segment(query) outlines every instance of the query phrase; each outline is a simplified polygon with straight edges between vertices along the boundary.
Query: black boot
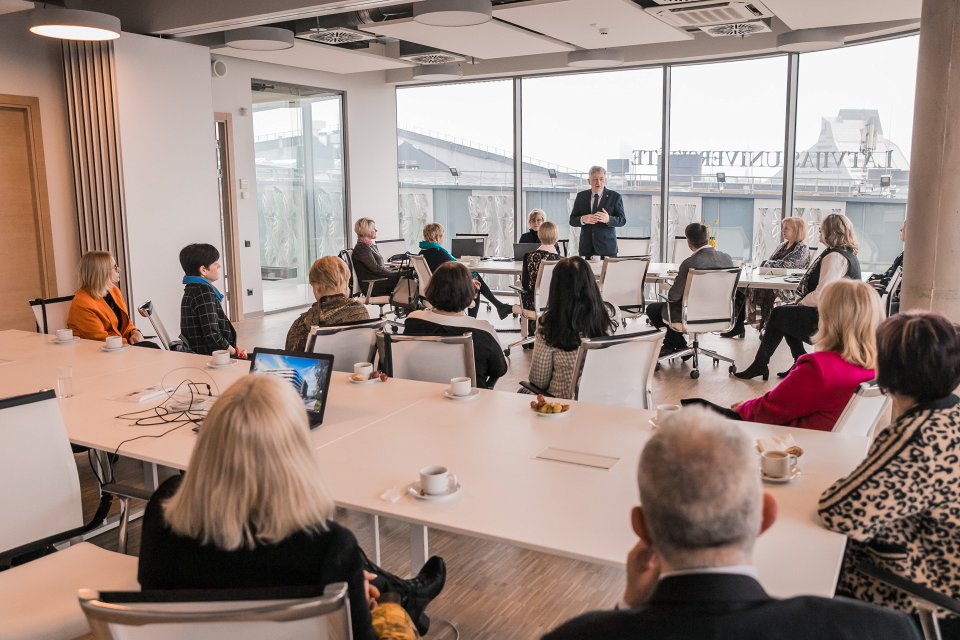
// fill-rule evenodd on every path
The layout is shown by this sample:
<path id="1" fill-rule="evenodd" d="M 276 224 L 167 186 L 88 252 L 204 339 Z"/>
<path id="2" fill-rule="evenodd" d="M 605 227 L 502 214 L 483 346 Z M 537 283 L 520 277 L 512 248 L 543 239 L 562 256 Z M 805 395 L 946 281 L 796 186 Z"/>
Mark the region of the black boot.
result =
<path id="1" fill-rule="evenodd" d="M 769 370 L 767 364 L 761 364 L 755 361 L 746 369 L 742 371 L 738 371 L 732 375 L 740 379 L 750 379 L 761 376 L 764 381 L 769 380 Z"/>
<path id="2" fill-rule="evenodd" d="M 440 593 L 444 586 L 446 570 L 444 560 L 438 556 L 432 556 L 424 565 L 415 578 L 408 580 L 402 579 L 372 564 L 365 558 L 368 565 L 365 569 L 377 575 L 377 579 L 371 582 L 382 592 L 390 592 L 399 595 L 401 606 L 405 609 L 416 626 L 420 635 L 425 635 L 429 631 L 430 621 L 424 611 L 427 605 Z"/>
<path id="3" fill-rule="evenodd" d="M 795 367 L 796 363 L 792 364 L 788 370 L 782 372 L 778 372 L 777 375 L 778 378 L 781 379 L 785 378 Z"/>
<path id="4" fill-rule="evenodd" d="M 745 330 L 744 325 L 736 325 L 729 331 L 720 333 L 719 336 L 722 338 L 744 338 L 745 334 Z"/>

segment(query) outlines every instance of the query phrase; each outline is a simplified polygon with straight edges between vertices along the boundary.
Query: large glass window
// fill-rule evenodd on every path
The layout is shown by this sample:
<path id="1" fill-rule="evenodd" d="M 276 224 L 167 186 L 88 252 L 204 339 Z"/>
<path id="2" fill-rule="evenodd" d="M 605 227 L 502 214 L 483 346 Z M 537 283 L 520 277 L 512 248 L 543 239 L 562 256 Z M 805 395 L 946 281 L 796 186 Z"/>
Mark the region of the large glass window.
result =
<path id="1" fill-rule="evenodd" d="M 649 156 L 658 156 L 662 137 L 662 68 L 576 74 L 524 79 L 522 84 L 523 108 L 523 201 L 518 234 L 526 231 L 526 213 L 537 207 L 560 228 L 560 238 L 570 238 L 570 254 L 577 252 L 578 230 L 569 228 L 568 220 L 576 192 L 589 188 L 587 181 L 589 167 L 597 165 L 607 168 L 607 187 L 623 195 L 627 224 L 617 230 L 618 237 L 651 237 L 659 226 L 652 218 L 659 215 L 660 183 L 657 167 L 645 162 Z"/>
<path id="2" fill-rule="evenodd" d="M 918 41 L 917 35 L 838 49 L 801 55 L 799 67 L 796 174 L 794 193 L 794 215 L 803 216 L 812 227 L 808 244 L 817 245 L 819 224 L 823 217 L 833 212 L 844 213 L 854 222 L 861 248 L 859 256 L 862 268 L 868 271 L 884 269 L 903 251 L 897 233 L 906 214 Z"/>
<path id="3" fill-rule="evenodd" d="M 401 233 L 409 250 L 416 251 L 425 223 L 434 222 L 442 224 L 446 231 L 445 245 L 450 250 L 452 239 L 458 234 L 487 234 L 487 255 L 507 255 L 511 253 L 514 233 L 513 162 L 513 92 L 511 79 L 421 87 L 401 88 L 397 90 L 398 169 L 400 201 L 399 205 Z"/>
<path id="4" fill-rule="evenodd" d="M 307 279 L 310 266 L 317 257 L 336 254 L 345 247 L 344 171 L 342 135 L 342 95 L 336 92 L 254 80 L 253 85 L 253 118 L 258 204 L 261 272 L 265 311 L 269 312 L 313 303 L 314 299 Z"/>
<path id="5" fill-rule="evenodd" d="M 756 251 L 763 258 L 773 250 L 753 235 L 765 217 L 779 218 L 783 185 L 782 175 L 786 97 L 787 56 L 775 56 L 767 58 L 674 67 L 671 72 L 670 193 L 668 233 L 671 238 L 683 235 L 684 226 L 694 221 L 701 221 L 709 226 L 719 248 L 736 259 L 750 260 Z M 682 257 L 671 246 L 668 253 L 671 260 Z"/>

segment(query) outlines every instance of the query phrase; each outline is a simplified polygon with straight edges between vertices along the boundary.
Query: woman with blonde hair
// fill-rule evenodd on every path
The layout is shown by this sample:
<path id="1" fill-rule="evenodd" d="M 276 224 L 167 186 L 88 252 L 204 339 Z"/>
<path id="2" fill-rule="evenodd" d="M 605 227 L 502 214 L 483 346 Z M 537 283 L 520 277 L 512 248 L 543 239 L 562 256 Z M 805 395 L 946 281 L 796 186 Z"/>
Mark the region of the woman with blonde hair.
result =
<path id="1" fill-rule="evenodd" d="M 734 404 L 731 411 L 698 399 L 681 401 L 684 404 L 705 404 L 734 419 L 827 431 L 832 429 L 847 403 L 860 384 L 874 378 L 877 356 L 876 332 L 883 316 L 879 298 L 870 285 L 860 281 L 844 279 L 832 282 L 821 288 L 819 329 L 814 338 L 815 352 L 801 356 L 794 367 L 777 387 L 760 397 Z"/>
<path id="2" fill-rule="evenodd" d="M 793 292 L 784 290 L 762 289 L 750 288 L 745 293 L 738 289 L 736 303 L 739 313 L 735 325 L 730 331 L 719 334 L 725 338 L 742 338 L 745 334 L 744 322 L 748 321 L 762 333 L 778 298 L 784 303 L 792 303 L 795 298 Z M 807 234 L 806 222 L 800 217 L 783 218 L 781 225 L 781 232 L 783 240 L 770 257 L 760 263 L 760 267 L 769 268 L 806 269 L 810 262 L 810 252 L 805 242 Z"/>
<path id="3" fill-rule="evenodd" d="M 806 352 L 803 342 L 810 343 L 818 325 L 820 292 L 826 284 L 845 278 L 859 281 L 861 277 L 860 264 L 857 257 L 858 248 L 851 220 L 841 214 L 830 214 L 823 220 L 820 230 L 820 239 L 827 248 L 809 267 L 799 283 L 796 293 L 799 302 L 775 308 L 772 312 L 753 363 L 746 369 L 734 374 L 737 378 L 750 379 L 761 375 L 765 381 L 769 376 L 768 363 L 781 342 L 786 340 L 795 361 Z M 790 369 L 777 375 L 782 378 L 789 374 Z"/>
<path id="4" fill-rule="evenodd" d="M 138 578 L 143 589 L 258 589 L 303 586 L 321 587 L 334 582 L 347 582 L 354 638 L 416 638 L 409 616 L 397 607 L 396 598 L 415 621 L 423 615 L 423 607 L 441 591 L 446 572 L 441 558 L 431 558 L 416 580 L 402 581 L 369 563 L 351 532 L 331 520 L 336 507 L 321 479 L 322 472 L 311 444 L 307 417 L 298 394 L 289 383 L 278 377 L 263 374 L 246 376 L 230 387 L 213 406 L 203 424 L 186 474 L 166 480 L 148 502 L 143 522 Z M 385 591 L 396 594 L 390 603 L 377 605 L 376 599 Z"/>
<path id="5" fill-rule="evenodd" d="M 384 258 L 380 253 L 375 241 L 377 234 L 376 222 L 370 218 L 364 217 L 357 220 L 354 226 L 357 242 L 353 249 L 353 263 L 356 277 L 361 291 L 367 293 L 370 281 L 374 281 L 370 296 L 381 296 L 390 295 L 396 286 L 400 276 L 399 272 L 386 266 Z"/>
<path id="6" fill-rule="evenodd" d="M 75 295 L 68 312 L 67 325 L 80 338 L 104 341 L 109 336 L 120 336 L 125 344 L 136 344 L 143 342 L 144 338 L 141 332 L 131 322 L 127 307 L 118 286 L 120 275 L 120 269 L 111 253 L 104 251 L 89 251 L 82 256 L 79 267 L 79 276 L 80 286 Z M 146 343 L 142 346 L 157 347 L 152 343 Z"/>
<path id="7" fill-rule="evenodd" d="M 420 253 L 424 258 L 433 273 L 444 263 L 457 260 L 454 256 L 442 246 L 445 234 L 445 228 L 440 223 L 429 223 L 423 227 L 424 241 L 419 242 Z M 475 288 L 495 307 L 500 318 L 505 318 L 512 313 L 512 305 L 498 300 L 478 273 L 473 272 L 472 277 Z M 468 314 L 473 317 L 477 316 L 480 304 L 476 304 L 468 310 Z"/>
<path id="8" fill-rule="evenodd" d="M 304 351 L 311 326 L 329 326 L 360 321 L 369 320 L 369 315 L 363 304 L 357 299 L 348 297 L 349 277 L 349 269 L 342 259 L 332 256 L 326 256 L 315 261 L 309 272 L 309 280 L 316 302 L 291 325 L 286 338 L 285 349 L 291 351 Z"/>

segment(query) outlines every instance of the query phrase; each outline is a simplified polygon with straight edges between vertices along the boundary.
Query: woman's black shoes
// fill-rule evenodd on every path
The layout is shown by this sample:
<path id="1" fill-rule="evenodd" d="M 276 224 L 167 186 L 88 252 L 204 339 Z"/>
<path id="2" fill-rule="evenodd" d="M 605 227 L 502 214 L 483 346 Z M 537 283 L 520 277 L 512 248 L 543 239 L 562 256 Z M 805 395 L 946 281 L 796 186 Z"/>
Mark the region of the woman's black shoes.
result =
<path id="1" fill-rule="evenodd" d="M 764 381 L 769 380 L 769 369 L 767 365 L 763 364 L 759 364 L 755 362 L 746 369 L 742 371 L 738 371 L 732 375 L 740 379 L 752 379 L 761 376 Z"/>
<path id="2" fill-rule="evenodd" d="M 745 328 L 742 324 L 738 326 L 734 326 L 730 331 L 724 332 L 719 334 L 721 338 L 744 338 L 745 334 Z"/>
<path id="3" fill-rule="evenodd" d="M 438 556 L 432 556 L 424 565 L 414 579 L 404 581 L 404 588 L 400 589 L 401 603 L 414 622 L 420 635 L 425 635 L 429 629 L 430 622 L 424 611 L 427 606 L 442 590 L 445 583 L 446 569 L 444 560 Z"/>

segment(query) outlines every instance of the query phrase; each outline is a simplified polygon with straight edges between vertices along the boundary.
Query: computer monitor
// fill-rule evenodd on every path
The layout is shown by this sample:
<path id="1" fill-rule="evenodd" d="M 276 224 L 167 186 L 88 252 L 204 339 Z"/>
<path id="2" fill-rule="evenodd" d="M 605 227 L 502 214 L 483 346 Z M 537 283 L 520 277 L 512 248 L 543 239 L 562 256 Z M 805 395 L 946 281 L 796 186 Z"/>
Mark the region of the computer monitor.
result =
<path id="1" fill-rule="evenodd" d="M 461 238 L 457 237 L 452 239 L 451 246 L 451 252 L 454 257 L 458 259 L 464 256 L 476 256 L 483 257 L 486 239 L 482 237 L 473 237 Z"/>
<path id="2" fill-rule="evenodd" d="M 250 373 L 274 375 L 288 381 L 302 398 L 312 429 L 322 423 L 333 366 L 334 357 L 329 354 L 308 353 L 261 348 L 254 348 L 251 358 Z"/>
<path id="3" fill-rule="evenodd" d="M 522 261 L 526 254 L 536 251 L 541 246 L 540 243 L 514 243 L 513 248 L 513 255 L 514 261 Z"/>

